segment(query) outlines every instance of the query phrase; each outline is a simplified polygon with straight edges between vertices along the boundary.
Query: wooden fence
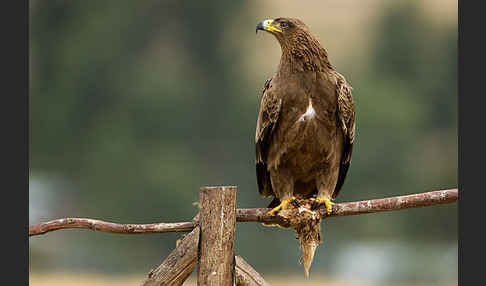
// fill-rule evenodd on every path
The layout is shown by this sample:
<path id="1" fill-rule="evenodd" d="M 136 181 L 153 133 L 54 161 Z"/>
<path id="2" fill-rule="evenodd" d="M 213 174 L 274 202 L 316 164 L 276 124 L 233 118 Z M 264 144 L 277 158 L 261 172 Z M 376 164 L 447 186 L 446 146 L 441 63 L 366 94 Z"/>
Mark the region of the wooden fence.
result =
<path id="1" fill-rule="evenodd" d="M 200 211 L 192 221 L 175 223 L 131 224 L 120 224 L 85 218 L 66 218 L 42 223 L 29 227 L 29 236 L 34 236 L 61 229 L 76 228 L 83 228 L 98 231 L 129 234 L 177 232 L 189 232 L 176 242 L 176 247 L 158 267 L 149 272 L 146 279 L 142 282 L 142 286 L 168 285 L 173 286 L 182 285 L 194 270 L 197 263 L 197 284 L 207 286 L 231 286 L 235 285 L 248 286 L 260 286 L 269 285 L 258 272 L 251 267 L 242 257 L 234 254 L 234 242 L 236 222 L 257 222 L 278 224 L 284 227 L 288 226 L 288 222 L 280 216 L 270 216 L 267 208 L 243 209 L 236 209 L 236 198 L 237 188 L 233 186 L 221 186 L 217 187 L 200 187 Z M 458 189 L 449 189 L 416 194 L 380 199 L 345 203 L 333 204 L 331 215 L 327 216 L 324 205 L 318 210 L 322 218 L 337 216 L 354 215 L 436 205 L 456 202 L 458 198 Z"/>

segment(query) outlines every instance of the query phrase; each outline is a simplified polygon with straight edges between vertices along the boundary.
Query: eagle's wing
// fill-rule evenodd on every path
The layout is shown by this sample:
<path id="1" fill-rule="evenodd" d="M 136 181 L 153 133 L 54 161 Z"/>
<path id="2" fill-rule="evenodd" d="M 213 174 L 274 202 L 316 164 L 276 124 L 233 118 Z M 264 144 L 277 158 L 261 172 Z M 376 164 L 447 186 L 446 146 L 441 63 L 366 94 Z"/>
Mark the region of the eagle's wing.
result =
<path id="1" fill-rule="evenodd" d="M 274 195 L 270 179 L 270 175 L 267 169 L 267 158 L 269 147 L 271 143 L 274 131 L 278 124 L 282 102 L 274 93 L 268 92 L 271 85 L 271 79 L 268 79 L 265 84 L 263 89 L 256 129 L 255 141 L 256 143 L 256 172 L 259 191 L 263 197 Z"/>
<path id="2" fill-rule="evenodd" d="M 351 88 L 342 76 L 337 79 L 338 106 L 337 115 L 344 135 L 343 148 L 337 184 L 333 193 L 333 199 L 336 198 L 343 185 L 350 164 L 353 147 L 355 132 L 355 114 L 354 105 Z"/>

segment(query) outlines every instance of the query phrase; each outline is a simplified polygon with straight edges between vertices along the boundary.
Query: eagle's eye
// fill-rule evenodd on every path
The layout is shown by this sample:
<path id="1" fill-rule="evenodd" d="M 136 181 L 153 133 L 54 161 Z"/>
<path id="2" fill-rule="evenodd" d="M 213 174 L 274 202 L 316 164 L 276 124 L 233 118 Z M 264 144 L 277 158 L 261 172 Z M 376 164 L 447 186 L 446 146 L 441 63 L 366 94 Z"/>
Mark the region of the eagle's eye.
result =
<path id="1" fill-rule="evenodd" d="M 280 26 L 283 28 L 287 28 L 288 27 L 288 23 L 285 21 L 284 21 L 280 23 Z"/>

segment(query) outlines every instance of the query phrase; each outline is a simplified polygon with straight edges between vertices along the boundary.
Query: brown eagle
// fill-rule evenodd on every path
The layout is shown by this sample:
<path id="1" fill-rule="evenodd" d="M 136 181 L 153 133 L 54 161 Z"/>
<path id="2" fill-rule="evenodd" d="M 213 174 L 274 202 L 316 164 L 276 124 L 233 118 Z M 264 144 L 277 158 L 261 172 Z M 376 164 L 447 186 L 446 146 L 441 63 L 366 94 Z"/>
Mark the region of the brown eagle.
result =
<path id="1" fill-rule="evenodd" d="M 311 209 L 314 210 L 324 203 L 328 214 L 332 211 L 331 200 L 335 199 L 343 185 L 350 164 L 355 132 L 355 114 L 351 88 L 341 74 L 337 72 L 330 62 L 326 51 L 309 29 L 301 20 L 293 18 L 278 18 L 262 21 L 257 26 L 255 31 L 262 30 L 268 32 L 275 36 L 281 47 L 281 59 L 276 73 L 264 84 L 256 128 L 256 172 L 259 191 L 263 197 L 274 196 L 274 200 L 268 206 L 273 208 L 269 214 L 276 214 L 288 208 L 290 202 L 298 206 L 298 199 L 312 199 Z"/>

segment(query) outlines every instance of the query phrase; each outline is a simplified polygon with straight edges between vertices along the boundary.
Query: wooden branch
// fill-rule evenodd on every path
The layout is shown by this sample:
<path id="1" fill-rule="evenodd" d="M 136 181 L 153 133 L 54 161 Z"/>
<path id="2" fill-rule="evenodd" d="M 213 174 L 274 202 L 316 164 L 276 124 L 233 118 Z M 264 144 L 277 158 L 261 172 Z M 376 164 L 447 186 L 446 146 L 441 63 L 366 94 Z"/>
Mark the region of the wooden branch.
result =
<path id="1" fill-rule="evenodd" d="M 198 286 L 233 286 L 234 282 L 234 239 L 236 220 L 236 187 L 201 187 L 200 192 L 200 202 L 201 208 L 199 214 L 199 223 L 201 228 L 200 245 L 200 256 L 198 262 Z"/>
<path id="2" fill-rule="evenodd" d="M 387 211 L 393 211 L 405 209 L 452 203 L 458 201 L 458 189 L 449 189 L 409 195 L 371 200 L 333 204 L 333 211 L 329 217 L 339 216 L 356 215 Z M 34 225 L 29 228 L 29 236 L 38 235 L 61 229 L 76 228 L 90 229 L 100 231 L 127 234 L 155 233 L 176 232 L 189 232 L 197 225 L 197 221 L 188 222 L 172 223 L 136 224 L 120 224 L 91 219 L 79 218 L 64 218 Z M 254 208 L 250 209 L 237 209 L 237 222 L 259 222 L 283 224 L 286 223 L 278 216 L 273 217 L 268 215 L 269 208 Z M 323 206 L 320 210 L 322 216 L 324 213 Z"/>
<path id="3" fill-rule="evenodd" d="M 269 285 L 258 272 L 251 267 L 241 256 L 235 255 L 235 261 L 236 267 L 235 265 L 236 286 L 269 286 Z"/>
<path id="4" fill-rule="evenodd" d="M 344 216 L 390 211 L 429 206 L 456 202 L 458 199 L 458 189 L 451 189 L 447 190 L 435 191 L 429 192 L 409 195 L 365 201 L 353 202 L 342 204 L 336 204 L 333 208 L 333 212 L 336 212 L 335 216 Z M 324 213 L 324 206 L 322 210 Z"/>
<path id="5" fill-rule="evenodd" d="M 52 231 L 63 229 L 77 228 L 90 229 L 94 231 L 98 231 L 115 233 L 130 234 L 164 233 L 171 232 L 190 232 L 197 225 L 197 221 L 188 222 L 166 223 L 140 224 L 121 224 L 86 218 L 63 218 L 39 224 L 29 227 L 29 236 L 40 235 Z"/>
<path id="6" fill-rule="evenodd" d="M 344 203 L 332 204 L 332 213 L 327 217 L 356 215 L 380 212 L 389 211 L 393 211 L 411 208 L 415 208 L 443 204 L 452 203 L 458 201 L 458 189 L 443 190 L 402 196 L 379 199 Z M 237 209 L 237 222 L 260 222 L 281 224 L 285 226 L 286 222 L 282 220 L 279 216 L 268 216 L 269 208 L 254 208 L 250 209 Z M 322 217 L 326 217 L 324 204 L 319 209 Z"/>
<path id="7" fill-rule="evenodd" d="M 200 234 L 200 227 L 196 226 L 193 231 L 183 237 L 179 242 L 176 247 L 162 263 L 154 270 L 150 271 L 147 277 L 142 284 L 142 286 L 158 286 L 162 285 L 166 286 L 181 286 L 193 271 L 197 260 Z"/>

